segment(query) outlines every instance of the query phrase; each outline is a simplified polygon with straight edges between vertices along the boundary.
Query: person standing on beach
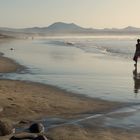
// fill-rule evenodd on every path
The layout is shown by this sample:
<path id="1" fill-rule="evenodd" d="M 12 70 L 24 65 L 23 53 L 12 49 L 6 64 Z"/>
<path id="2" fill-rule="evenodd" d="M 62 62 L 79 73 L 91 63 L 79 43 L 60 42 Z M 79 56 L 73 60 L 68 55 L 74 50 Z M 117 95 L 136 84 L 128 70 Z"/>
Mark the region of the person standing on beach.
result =
<path id="1" fill-rule="evenodd" d="M 135 62 L 134 66 L 137 67 L 137 62 L 138 58 L 140 55 L 140 39 L 137 39 L 136 49 L 133 59 L 136 63 Z"/>

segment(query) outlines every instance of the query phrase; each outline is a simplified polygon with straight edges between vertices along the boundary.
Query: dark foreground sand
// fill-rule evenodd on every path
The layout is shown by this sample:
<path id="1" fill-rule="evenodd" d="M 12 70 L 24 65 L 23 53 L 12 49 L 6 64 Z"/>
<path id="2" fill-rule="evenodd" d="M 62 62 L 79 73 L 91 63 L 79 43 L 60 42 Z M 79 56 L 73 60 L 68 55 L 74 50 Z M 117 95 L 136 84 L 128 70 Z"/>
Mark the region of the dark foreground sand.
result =
<path id="1" fill-rule="evenodd" d="M 50 116 L 50 117 L 73 118 L 77 118 L 87 113 L 103 113 L 108 112 L 121 106 L 123 104 L 112 102 L 104 101 L 102 100 L 92 99 L 76 95 L 57 88 L 55 87 L 41 84 L 24 81 L 4 80 L 0 79 L 0 120 L 6 120 L 11 121 L 14 125 L 23 120 L 35 121 L 33 120 L 37 119 L 42 118 Z M 131 133 L 123 130 L 120 131 L 111 129 L 102 129 L 96 128 L 98 129 L 83 128 L 79 126 L 71 125 L 63 126 L 54 128 L 48 130 L 47 135 L 49 137 L 53 140 L 130 140 L 135 140 L 140 139 L 140 134 L 132 132 Z M 13 72 L 19 70 L 21 67 L 13 61 L 7 58 L 0 56 L 0 73 Z M 8 140 L 10 136 L 0 137 L 0 140 Z"/>
<path id="2" fill-rule="evenodd" d="M 52 129 L 47 132 L 47 136 L 51 138 L 53 140 L 140 140 L 140 136 L 139 132 L 133 132 L 124 130 L 114 129 L 105 128 L 105 129 L 102 128 L 88 129 L 78 126 L 70 125 L 69 126 L 65 126 Z"/>

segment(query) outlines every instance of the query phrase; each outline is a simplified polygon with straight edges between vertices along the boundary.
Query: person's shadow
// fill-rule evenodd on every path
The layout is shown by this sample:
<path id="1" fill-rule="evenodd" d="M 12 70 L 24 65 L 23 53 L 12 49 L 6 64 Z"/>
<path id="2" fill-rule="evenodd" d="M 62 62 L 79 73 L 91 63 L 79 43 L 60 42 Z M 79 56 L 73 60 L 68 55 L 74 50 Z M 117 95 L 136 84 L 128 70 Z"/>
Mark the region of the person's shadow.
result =
<path id="1" fill-rule="evenodd" d="M 137 68 L 136 66 L 133 72 L 134 85 L 134 89 L 135 97 L 137 97 L 137 95 L 140 89 L 140 73 L 137 72 Z"/>

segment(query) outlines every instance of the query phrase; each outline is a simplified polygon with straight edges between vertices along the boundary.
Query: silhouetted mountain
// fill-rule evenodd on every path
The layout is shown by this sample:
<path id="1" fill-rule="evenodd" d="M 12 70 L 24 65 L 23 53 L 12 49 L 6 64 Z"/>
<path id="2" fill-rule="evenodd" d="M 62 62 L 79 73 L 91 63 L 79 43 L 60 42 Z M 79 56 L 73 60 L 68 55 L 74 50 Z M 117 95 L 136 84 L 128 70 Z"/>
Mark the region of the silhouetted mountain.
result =
<path id="1" fill-rule="evenodd" d="M 106 28 L 102 29 L 86 28 L 81 27 L 73 23 L 70 23 L 56 22 L 47 27 L 40 27 L 26 28 L 18 29 L 4 28 L 0 28 L 0 33 L 9 33 L 15 35 L 33 35 L 75 35 L 73 34 L 82 35 L 114 35 L 128 35 L 126 34 L 133 35 L 139 35 L 140 33 L 140 28 L 136 28 L 136 27 L 129 26 L 125 28 L 120 29 L 116 28 Z"/>
<path id="2" fill-rule="evenodd" d="M 76 31 L 80 30 L 80 31 L 84 29 L 84 28 L 81 27 L 73 23 L 68 24 L 66 23 L 61 22 L 57 22 L 51 25 L 46 28 L 48 30 L 61 31 L 65 31 L 63 30 L 67 31 L 65 30 L 69 31 L 74 30 L 78 30 Z"/>
<path id="3" fill-rule="evenodd" d="M 124 30 L 131 31 L 135 31 L 140 30 L 140 28 L 132 27 L 133 26 L 129 26 L 123 29 Z"/>
<path id="4" fill-rule="evenodd" d="M 46 27 L 38 28 L 40 27 L 28 28 L 21 30 L 24 32 L 37 33 L 42 34 L 40 33 L 47 34 L 67 34 L 76 33 L 83 32 L 85 29 L 86 31 L 86 29 L 79 26 L 73 23 L 67 24 L 69 23 L 57 22 L 56 23 L 49 25 L 51 26 Z"/>

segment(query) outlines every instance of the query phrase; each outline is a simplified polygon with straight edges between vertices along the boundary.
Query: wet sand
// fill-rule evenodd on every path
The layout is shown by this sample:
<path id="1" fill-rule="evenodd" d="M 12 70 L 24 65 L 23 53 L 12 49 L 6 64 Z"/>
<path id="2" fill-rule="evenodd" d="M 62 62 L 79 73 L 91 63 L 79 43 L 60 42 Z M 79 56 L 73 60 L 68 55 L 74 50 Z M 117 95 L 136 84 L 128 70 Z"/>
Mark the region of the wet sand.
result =
<path id="1" fill-rule="evenodd" d="M 92 113 L 93 114 L 107 112 L 117 108 L 121 106 L 121 104 L 119 103 L 109 102 L 101 100 L 88 98 L 70 93 L 66 91 L 52 86 L 29 82 L 27 81 L 5 80 L 1 79 L 0 82 L 0 116 L 1 120 L 10 120 L 13 124 L 17 124 L 19 122 L 23 120 L 34 121 L 37 119 L 41 118 L 50 117 L 73 118 L 77 118 L 88 113 Z M 9 59 L 1 56 L 0 59 L 1 63 L 0 64 L 0 70 L 2 73 L 11 72 L 17 71 L 19 69 L 20 65 Z M 1 137 L 5 140 L 9 138 L 6 137 Z M 70 132 L 72 131 L 74 130 L 70 130 Z"/>
<path id="2" fill-rule="evenodd" d="M 34 119 L 46 116 L 60 117 L 69 118 L 78 117 L 85 114 L 86 113 L 99 113 L 111 110 L 116 108 L 121 105 L 118 103 L 116 103 L 98 100 L 86 98 L 87 97 L 82 97 L 71 94 L 63 90 L 50 86 L 27 82 L 20 81 L 4 80 L 0 80 L 0 105 L 3 109 L 3 110 L 0 115 L 1 118 L 7 118 L 11 120 L 15 120 L 16 121 L 24 119 Z"/>
<path id="3" fill-rule="evenodd" d="M 0 73 L 6 73 L 15 72 L 20 70 L 24 67 L 18 64 L 12 60 L 8 58 L 4 57 L 3 56 L 2 52 L 0 55 Z"/>
<path id="4" fill-rule="evenodd" d="M 127 130 L 120 129 L 98 128 L 93 129 L 80 127 L 81 126 L 67 125 L 69 126 L 65 126 L 51 129 L 47 132 L 47 136 L 54 140 L 138 140 L 140 139 L 140 135 L 139 132 L 125 131 Z"/>
<path id="5" fill-rule="evenodd" d="M 52 86 L 24 81 L 6 80 L 0 79 L 0 116 L 1 120 L 10 120 L 13 124 L 17 124 L 19 122 L 23 120 L 34 121 L 37 119 L 48 117 L 74 118 L 78 118 L 87 114 L 93 114 L 104 113 L 109 112 L 124 105 L 122 103 L 103 101 L 105 100 L 94 99 L 85 97 L 71 93 Z M 90 128 L 84 128 L 79 126 L 73 125 L 65 125 L 67 126 L 62 126 L 54 128 L 48 130 L 47 136 L 54 140 L 72 140 L 70 139 L 77 140 L 98 140 L 96 139 L 106 140 L 121 139 L 119 140 L 131 139 L 131 140 L 140 138 L 139 133 L 130 133 L 123 130 L 118 133 L 118 130 L 110 129 L 102 129 L 96 128 L 91 130 Z M 22 66 L 7 58 L 0 56 L 0 73 L 6 73 L 15 72 L 19 70 Z M 8 140 L 10 136 L 0 138 L 2 140 Z"/>

